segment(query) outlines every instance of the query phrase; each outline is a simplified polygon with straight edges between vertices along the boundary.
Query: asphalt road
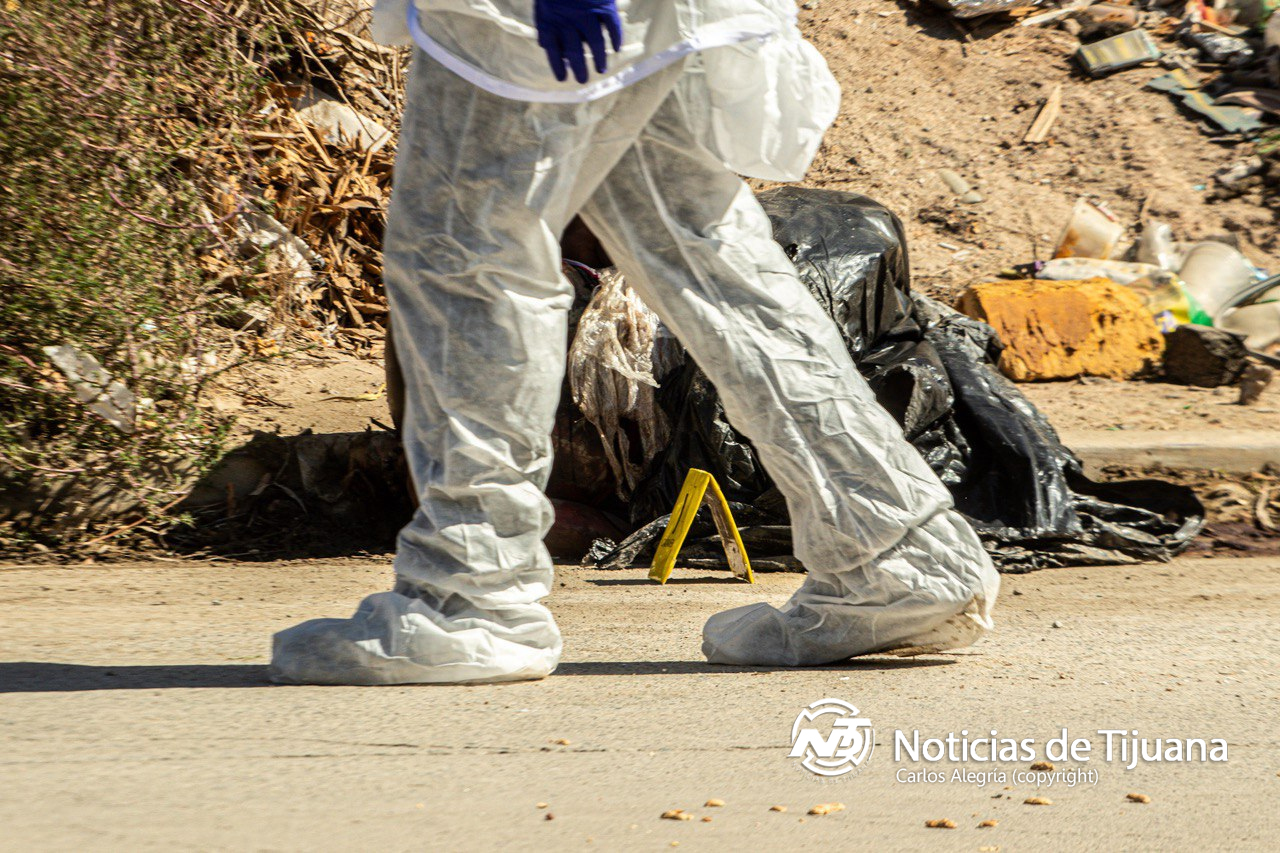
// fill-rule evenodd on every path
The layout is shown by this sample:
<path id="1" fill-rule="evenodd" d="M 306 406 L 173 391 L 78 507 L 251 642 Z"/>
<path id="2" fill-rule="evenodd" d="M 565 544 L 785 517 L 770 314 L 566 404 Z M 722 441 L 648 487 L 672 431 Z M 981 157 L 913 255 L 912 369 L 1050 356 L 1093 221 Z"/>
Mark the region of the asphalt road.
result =
<path id="1" fill-rule="evenodd" d="M 462 850 L 839 849 L 1075 850 L 1272 849 L 1280 800 L 1280 737 L 1277 733 L 1280 560 L 1186 559 L 1167 565 L 1058 570 L 1005 578 L 997 634 L 960 654 L 912 659 L 870 658 L 838 666 L 797 670 L 747 670 L 705 665 L 698 650 L 701 621 L 716 610 L 765 598 L 781 602 L 800 578 L 765 574 L 754 587 L 711 573 L 679 572 L 665 588 L 648 583 L 641 572 L 562 571 L 551 602 L 567 638 L 563 669 L 545 682 L 475 687 L 312 688 L 270 686 L 263 677 L 270 633 L 306 617 L 348 613 L 363 593 L 387 587 L 385 559 L 276 563 L 154 563 L 103 568 L 0 568 L 0 849 Z M 896 731 L 925 740 L 949 734 L 1034 740 L 1037 761 L 1063 727 L 1093 745 L 1087 760 L 1054 760 L 1055 771 L 1095 771 L 1070 788 L 1066 776 L 1039 786 L 1023 777 L 1033 760 L 930 762 L 895 753 Z M 831 780 L 817 777 L 789 756 L 793 722 L 802 708 L 828 696 L 854 704 L 875 729 L 875 749 L 853 772 Z M 1227 761 L 1107 762 L 1104 730 L 1137 730 L 1140 737 L 1224 739 Z M 837 802 L 846 808 L 828 815 L 806 814 L 816 804 Z M 669 809 L 686 809 L 689 821 L 660 819 Z M 954 821 L 956 829 L 925 828 L 940 818 Z M 945 781 L 906 781 L 927 770 Z M 1149 804 L 1127 801 L 1130 792 L 1150 796 Z"/>

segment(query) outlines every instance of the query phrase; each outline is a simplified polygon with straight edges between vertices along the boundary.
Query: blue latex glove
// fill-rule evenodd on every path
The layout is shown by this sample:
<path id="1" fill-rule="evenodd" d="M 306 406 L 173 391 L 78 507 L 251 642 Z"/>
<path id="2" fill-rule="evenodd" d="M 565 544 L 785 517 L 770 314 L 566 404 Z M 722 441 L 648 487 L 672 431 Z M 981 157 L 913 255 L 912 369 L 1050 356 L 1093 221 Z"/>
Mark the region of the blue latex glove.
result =
<path id="1" fill-rule="evenodd" d="M 579 83 L 587 83 L 588 75 L 583 43 L 590 45 L 596 71 L 602 74 L 607 70 L 606 50 L 603 34 L 607 31 L 615 53 L 622 45 L 621 23 L 615 0 L 534 0 L 534 14 L 539 44 L 545 51 L 553 73 L 558 81 L 563 81 L 567 78 L 566 63 Z"/>

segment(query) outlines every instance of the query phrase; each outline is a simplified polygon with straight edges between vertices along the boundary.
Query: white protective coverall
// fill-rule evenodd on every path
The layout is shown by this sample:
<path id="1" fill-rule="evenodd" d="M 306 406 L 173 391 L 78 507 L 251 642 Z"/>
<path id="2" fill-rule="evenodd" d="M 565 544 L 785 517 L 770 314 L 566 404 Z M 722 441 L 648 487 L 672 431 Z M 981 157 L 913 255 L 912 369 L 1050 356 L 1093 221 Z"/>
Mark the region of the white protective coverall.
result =
<path id="1" fill-rule="evenodd" d="M 952 508 L 949 494 L 871 393 L 843 346 L 838 331 L 798 279 L 752 192 L 732 170 L 777 179 L 801 178 L 835 112 L 838 92 L 817 52 L 799 38 L 789 0 L 635 0 L 621 3 L 626 44 L 606 77 L 581 85 L 555 82 L 535 41 L 530 0 L 423 0 L 421 14 L 405 18 L 407 0 L 379 0 L 374 34 L 396 44 L 418 23 L 385 247 L 385 278 L 406 389 L 405 446 L 421 505 L 398 539 L 395 590 L 368 596 L 350 619 L 314 619 L 275 635 L 271 675 L 279 682 L 357 684 L 506 681 L 546 676 L 559 662 L 562 638 L 541 600 L 552 587 L 552 563 L 542 541 L 554 517 L 543 491 L 551 468 L 551 431 L 564 372 L 571 287 L 559 272 L 558 235 L 580 213 L 642 298 L 677 336 L 717 387 L 733 426 L 748 436 L 788 502 L 796 555 L 809 574 L 783 611 L 762 603 L 715 615 L 704 628 L 703 652 L 712 663 L 785 666 L 828 663 L 875 651 L 964 647 L 988 630 L 999 579 L 973 530 Z"/>

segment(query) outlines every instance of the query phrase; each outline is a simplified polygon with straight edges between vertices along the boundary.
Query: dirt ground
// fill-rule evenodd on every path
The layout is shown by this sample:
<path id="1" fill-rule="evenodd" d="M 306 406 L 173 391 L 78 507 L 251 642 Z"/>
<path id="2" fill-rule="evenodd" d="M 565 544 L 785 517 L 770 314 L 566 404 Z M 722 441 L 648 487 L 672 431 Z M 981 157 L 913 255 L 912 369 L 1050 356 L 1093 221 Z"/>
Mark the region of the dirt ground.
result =
<path id="1" fill-rule="evenodd" d="M 907 226 L 917 287 L 945 297 L 1010 265 L 1048 257 L 1076 199 L 1088 195 L 1108 204 L 1123 223 L 1137 224 L 1140 210 L 1171 225 L 1180 240 L 1234 234 L 1257 265 L 1280 271 L 1280 248 L 1271 211 L 1248 198 L 1210 204 L 1204 188 L 1212 173 L 1241 156 L 1236 138 L 1213 142 L 1163 94 L 1142 88 L 1166 69 L 1142 66 L 1095 81 L 1081 74 L 1072 58 L 1077 42 L 1064 31 L 1011 26 L 997 16 L 988 23 L 965 23 L 972 40 L 965 41 L 958 26 L 933 6 L 898 0 L 863 0 L 855 5 L 818 0 L 799 12 L 807 35 L 824 54 L 843 87 L 843 106 L 805 185 L 860 192 L 876 198 L 898 214 Z M 1063 112 L 1047 144 L 1030 146 L 1021 141 L 1052 87 L 1063 84 Z M 986 199 L 977 205 L 959 204 L 935 172 L 942 167 L 961 173 Z"/>
<path id="2" fill-rule="evenodd" d="M 150 563 L 97 568 L 0 569 L 0 820 L 4 849 L 520 849 L 772 849 L 985 850 L 1052 849 L 1268 849 L 1280 796 L 1280 742 L 1274 724 L 1280 607 L 1280 559 L 1270 558 L 1051 571 L 1004 579 L 996 633 L 968 651 L 911 660 L 871 658 L 836 666 L 788 670 L 709 667 L 699 653 L 700 625 L 714 611 L 763 599 L 779 603 L 801 579 L 793 575 L 764 575 L 754 588 L 718 574 L 679 571 L 667 587 L 646 582 L 642 573 L 562 569 L 550 601 L 566 637 L 565 663 L 544 682 L 492 686 L 353 688 L 273 687 L 264 682 L 269 634 L 310 616 L 348 614 L 362 594 L 388 587 L 388 566 L 384 560 L 311 561 L 256 566 L 222 563 Z M 951 732 L 1037 739 L 1037 754 L 1063 727 L 1096 743 L 1090 762 L 1056 761 L 1056 770 L 1097 769 L 1097 784 L 1041 786 L 1028 782 L 899 782 L 898 771 L 956 768 L 894 758 L 894 730 L 940 738 Z M 876 729 L 875 751 L 855 775 L 821 781 L 788 757 L 792 724 L 801 708 L 828 695 L 853 703 Z M 1123 764 L 1105 759 L 1100 729 L 1137 730 L 1144 738 L 1226 738 L 1228 762 Z M 956 765 L 971 770 L 1026 771 L 1030 762 Z M 807 816 L 810 807 L 834 801 L 847 809 L 827 816 Z M 673 807 L 693 813 L 688 823 L 659 819 Z M 955 820 L 957 830 L 926 829 L 933 819 Z M 1150 804 L 1127 802 L 1129 792 L 1147 794 Z M 1023 804 L 1030 796 L 1047 797 L 1049 807 Z"/>
<path id="3" fill-rule="evenodd" d="M 216 398 L 221 406 L 237 415 L 237 437 L 246 438 L 256 431 L 292 435 L 310 429 L 318 433 L 359 431 L 390 424 L 385 396 L 379 393 L 383 380 L 380 360 L 361 359 L 337 350 L 319 350 L 284 362 L 253 367 L 234 380 Z M 1270 431 L 1280 429 L 1280 385 L 1268 388 L 1256 405 L 1238 406 L 1235 388 L 1204 389 L 1166 383 L 1088 378 L 1082 380 L 1020 384 L 1019 388 L 1060 432 L 1087 430 L 1190 431 L 1219 428 L 1223 430 Z"/>
<path id="4" fill-rule="evenodd" d="M 1273 213 L 1253 195 L 1214 203 L 1203 189 L 1215 171 L 1243 155 L 1248 145 L 1233 137 L 1210 138 L 1164 94 L 1142 88 L 1165 69 L 1141 66 L 1097 81 L 1080 74 L 1073 59 L 1075 39 L 1057 28 L 1023 28 L 1000 16 L 959 25 L 936 7 L 899 0 L 862 0 L 855 5 L 816 0 L 800 10 L 802 28 L 827 59 L 843 88 L 842 109 L 804 185 L 866 193 L 898 213 L 907 228 L 915 288 L 946 299 L 1012 265 L 1047 257 L 1075 201 L 1083 195 L 1107 203 L 1123 222 L 1136 226 L 1142 213 L 1169 223 L 1181 240 L 1232 234 L 1260 267 L 1280 272 L 1280 250 Z M 314 349 L 247 372 L 235 391 L 219 395 L 216 405 L 237 415 L 241 430 L 334 432 L 365 429 L 373 418 L 387 423 L 385 400 L 354 399 L 374 394 L 382 381 L 380 365 L 330 349 Z M 1233 392 L 1182 388 L 1158 383 L 1090 382 L 1022 386 L 1060 429 L 1198 429 L 1207 425 L 1254 430 L 1276 428 L 1279 390 L 1271 389 L 1256 408 L 1233 406 Z M 1063 112 L 1047 144 L 1031 145 L 1020 141 L 1046 96 L 1056 84 L 1063 84 Z M 985 197 L 981 204 L 960 204 L 936 173 L 943 167 L 964 175 Z"/>
<path id="5" fill-rule="evenodd" d="M 1207 428 L 1250 431 L 1274 431 L 1280 429 L 1280 388 L 1269 387 L 1257 403 L 1247 406 L 1238 405 L 1238 389 L 1233 387 L 1199 388 L 1159 382 L 1121 381 L 1097 378 L 1073 381 L 1025 383 L 1018 387 L 1059 431 L 1100 430 L 1133 430 L 1171 432 L 1197 431 Z"/>

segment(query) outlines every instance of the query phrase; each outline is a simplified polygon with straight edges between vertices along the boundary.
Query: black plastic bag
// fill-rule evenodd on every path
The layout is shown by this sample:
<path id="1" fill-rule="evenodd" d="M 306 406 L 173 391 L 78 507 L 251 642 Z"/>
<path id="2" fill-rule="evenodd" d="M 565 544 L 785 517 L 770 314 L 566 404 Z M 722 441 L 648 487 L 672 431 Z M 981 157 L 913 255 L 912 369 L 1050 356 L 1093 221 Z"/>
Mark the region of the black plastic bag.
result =
<path id="1" fill-rule="evenodd" d="M 955 496 L 957 508 L 972 521 L 1002 571 L 1024 571 L 1055 566 L 1167 560 L 1184 549 L 1203 525 L 1203 508 L 1189 488 L 1158 481 L 1098 484 L 1085 477 L 1080 461 L 1061 442 L 1049 422 L 996 367 L 1001 347 L 992 327 L 963 316 L 929 298 L 911 294 L 905 236 L 898 218 L 865 195 L 788 187 L 764 193 L 759 197 L 773 224 L 775 239 L 783 246 L 809 290 L 838 325 L 851 356 L 885 408 L 900 422 L 905 434 Z M 646 525 L 614 549 L 596 549 L 594 563 L 610 566 L 624 565 L 650 556 L 689 468 L 712 471 L 731 501 L 757 506 L 751 519 L 738 524 L 767 530 L 761 544 L 786 542 L 777 531 L 788 519 L 750 443 L 729 425 L 712 384 L 690 359 L 682 370 L 664 385 L 658 399 L 672 423 L 673 443 L 653 461 L 631 507 L 632 522 Z M 688 546 L 699 558 L 712 552 L 694 529 Z"/>

